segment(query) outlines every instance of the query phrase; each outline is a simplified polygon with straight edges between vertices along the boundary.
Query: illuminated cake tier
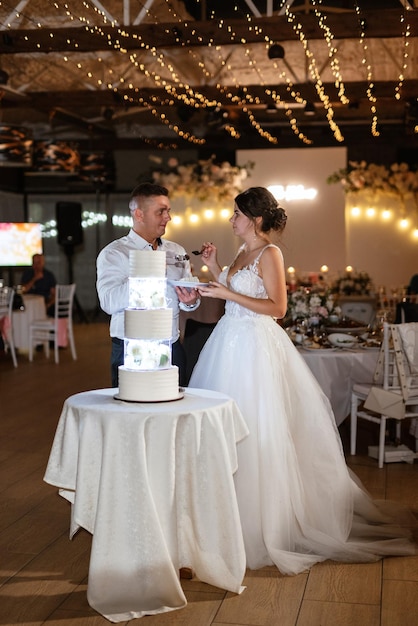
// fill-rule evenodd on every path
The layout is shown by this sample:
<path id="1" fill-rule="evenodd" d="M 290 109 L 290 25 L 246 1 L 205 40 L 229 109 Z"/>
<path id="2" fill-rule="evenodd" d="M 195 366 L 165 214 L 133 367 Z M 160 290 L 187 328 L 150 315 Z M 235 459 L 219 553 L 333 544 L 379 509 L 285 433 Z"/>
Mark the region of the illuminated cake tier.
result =
<path id="1" fill-rule="evenodd" d="M 128 401 L 147 402 L 170 401 L 179 398 L 179 378 L 178 367 L 171 365 L 172 309 L 166 306 L 166 280 L 165 276 L 166 266 L 165 252 L 148 250 L 144 251 L 135 250 L 130 252 L 129 305 L 124 314 L 125 325 L 124 340 L 124 365 L 119 367 L 119 398 Z"/>
<path id="2" fill-rule="evenodd" d="M 146 309 L 151 309 L 166 307 L 166 299 L 165 295 L 166 291 L 166 279 L 156 278 L 136 278 L 129 277 L 129 308 Z"/>

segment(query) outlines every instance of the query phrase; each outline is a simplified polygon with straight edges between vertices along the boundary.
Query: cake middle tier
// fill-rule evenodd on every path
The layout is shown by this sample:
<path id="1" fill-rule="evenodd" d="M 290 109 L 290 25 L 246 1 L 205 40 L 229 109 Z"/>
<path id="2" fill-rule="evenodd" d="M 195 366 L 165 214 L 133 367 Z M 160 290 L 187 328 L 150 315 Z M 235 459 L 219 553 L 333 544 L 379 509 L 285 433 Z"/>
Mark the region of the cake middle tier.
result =
<path id="1" fill-rule="evenodd" d="M 124 322 L 125 326 L 124 337 L 130 339 L 156 339 L 160 340 L 171 339 L 172 333 L 172 308 L 162 309 L 135 309 L 127 308 L 124 313 Z"/>

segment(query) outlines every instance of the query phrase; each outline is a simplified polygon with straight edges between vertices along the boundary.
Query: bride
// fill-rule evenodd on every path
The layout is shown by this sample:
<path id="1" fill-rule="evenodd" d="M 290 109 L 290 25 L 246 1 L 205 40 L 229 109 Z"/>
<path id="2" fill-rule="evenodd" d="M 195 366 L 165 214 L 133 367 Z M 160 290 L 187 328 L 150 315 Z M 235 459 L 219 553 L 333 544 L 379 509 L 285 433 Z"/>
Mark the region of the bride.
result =
<path id="1" fill-rule="evenodd" d="M 329 402 L 297 350 L 275 319 L 284 317 L 288 305 L 283 257 L 279 248 L 271 243 L 270 233 L 283 231 L 287 216 L 270 192 L 263 187 L 253 187 L 237 195 L 231 221 L 233 232 L 244 241 L 230 267 L 222 270 L 217 261 L 217 249 L 211 242 L 203 245 L 203 258 L 216 280 L 199 289 L 201 296 L 226 300 L 225 313 L 204 346 L 188 386 L 224 392 L 235 399 L 249 427 L 250 435 L 238 445 L 238 468 L 235 479 L 248 566 L 252 569 L 275 564 L 282 573 L 296 574 L 311 567 L 314 563 L 328 559 L 352 562 L 374 561 L 384 555 L 415 554 L 415 547 L 377 504 L 373 503 L 358 480 L 346 466 L 341 443 Z"/>

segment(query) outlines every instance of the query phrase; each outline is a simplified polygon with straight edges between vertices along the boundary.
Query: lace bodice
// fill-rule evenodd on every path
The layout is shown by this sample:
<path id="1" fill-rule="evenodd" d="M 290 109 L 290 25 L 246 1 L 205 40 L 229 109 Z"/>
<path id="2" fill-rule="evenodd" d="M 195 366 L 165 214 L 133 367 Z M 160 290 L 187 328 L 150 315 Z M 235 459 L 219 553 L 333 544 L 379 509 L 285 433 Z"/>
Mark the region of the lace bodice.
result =
<path id="1" fill-rule="evenodd" d="M 260 252 L 252 263 L 242 268 L 232 275 L 229 286 L 227 280 L 230 265 L 224 269 L 219 276 L 219 282 L 229 287 L 234 291 L 246 295 L 260 299 L 267 299 L 267 293 L 263 281 L 258 272 L 259 261 L 264 251 L 269 247 L 276 247 L 272 244 L 267 244 Z M 226 301 L 225 306 L 225 315 L 233 317 L 256 317 L 260 315 L 242 306 L 235 302 Z M 241 249 L 241 247 L 237 254 L 238 255 Z"/>

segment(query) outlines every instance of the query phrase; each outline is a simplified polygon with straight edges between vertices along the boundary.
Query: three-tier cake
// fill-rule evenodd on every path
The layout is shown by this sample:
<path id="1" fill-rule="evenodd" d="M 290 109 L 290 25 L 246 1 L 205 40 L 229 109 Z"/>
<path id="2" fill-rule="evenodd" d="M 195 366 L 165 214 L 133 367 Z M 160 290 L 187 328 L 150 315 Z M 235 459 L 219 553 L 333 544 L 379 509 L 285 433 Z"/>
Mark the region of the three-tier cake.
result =
<path id="1" fill-rule="evenodd" d="M 127 401 L 148 402 L 171 401 L 179 398 L 179 369 L 171 363 L 172 321 L 172 309 L 167 306 L 166 295 L 166 255 L 164 251 L 141 250 L 131 250 L 129 260 L 129 305 L 125 312 L 124 353 L 124 365 L 119 367 L 119 398 Z"/>

